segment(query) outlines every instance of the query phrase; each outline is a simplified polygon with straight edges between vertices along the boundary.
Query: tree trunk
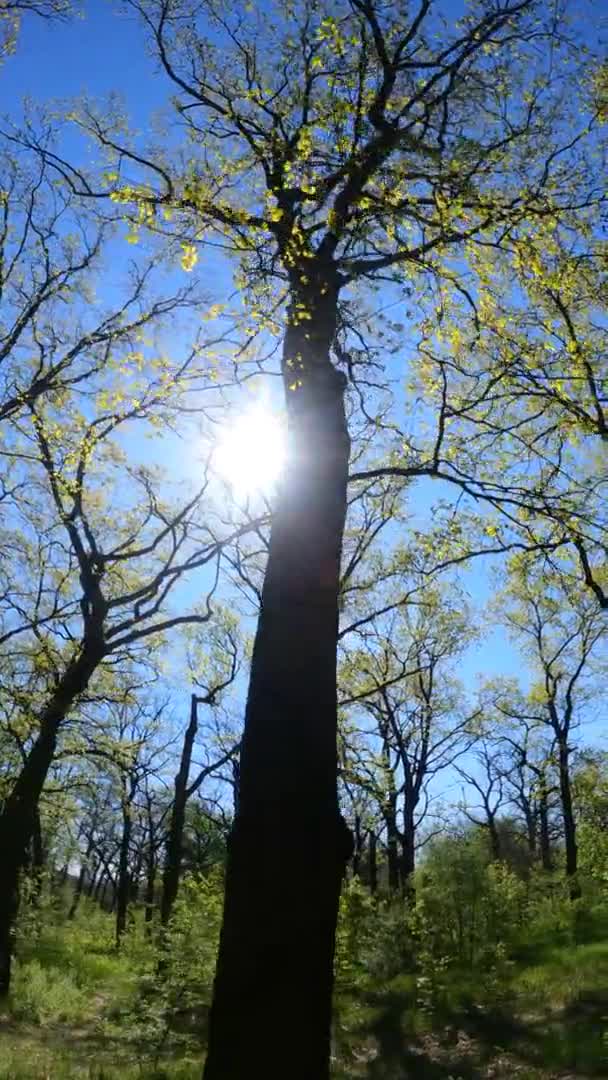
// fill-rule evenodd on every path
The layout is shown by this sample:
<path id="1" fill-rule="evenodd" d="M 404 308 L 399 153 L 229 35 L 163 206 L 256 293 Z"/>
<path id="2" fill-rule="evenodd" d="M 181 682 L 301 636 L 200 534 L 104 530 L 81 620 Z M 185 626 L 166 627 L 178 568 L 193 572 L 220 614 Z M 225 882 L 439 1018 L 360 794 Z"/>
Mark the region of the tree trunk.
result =
<path id="1" fill-rule="evenodd" d="M 157 862 L 153 851 L 148 858 L 147 866 L 145 895 L 144 900 L 145 912 L 144 919 L 146 926 L 146 935 L 150 936 L 152 929 L 152 924 L 154 913 L 155 889 L 157 866 Z"/>
<path id="2" fill-rule="evenodd" d="M 99 870 L 97 880 L 93 894 L 93 899 L 102 904 L 104 899 L 106 885 L 108 880 L 108 875 L 106 870 L 102 865 Z"/>
<path id="3" fill-rule="evenodd" d="M 197 698 L 193 693 L 191 697 L 190 720 L 184 736 L 179 769 L 174 780 L 174 796 L 166 843 L 165 864 L 163 874 L 160 916 L 162 927 L 167 926 L 179 888 L 185 815 L 188 795 L 187 788 L 194 742 L 198 727 Z"/>
<path id="4" fill-rule="evenodd" d="M 576 824 L 573 810 L 570 780 L 569 757 L 569 750 L 566 739 L 560 739 L 558 745 L 559 780 L 564 832 L 566 860 L 566 872 L 570 897 L 573 901 L 580 897 L 581 891 L 578 879 L 578 858 L 576 836 Z"/>
<path id="5" fill-rule="evenodd" d="M 91 899 L 94 897 L 97 885 L 97 877 L 99 869 L 98 865 L 93 868 L 87 883 L 86 892 L 87 897 Z"/>
<path id="6" fill-rule="evenodd" d="M 93 839 L 91 835 L 87 844 L 86 850 L 81 862 L 79 873 L 71 905 L 67 916 L 68 920 L 72 920 L 76 913 L 83 891 L 86 878 L 86 874 L 93 848 Z"/>
<path id="7" fill-rule="evenodd" d="M 70 863 L 66 862 L 61 869 L 57 877 L 57 881 L 56 886 L 59 891 L 64 888 L 67 882 L 69 874 L 69 864 Z"/>
<path id="8" fill-rule="evenodd" d="M 377 840 L 375 832 L 371 830 L 369 835 L 368 844 L 368 869 L 369 887 L 372 894 L 377 893 L 378 883 L 377 858 Z"/>
<path id="9" fill-rule="evenodd" d="M 549 872 L 553 870 L 553 865 L 549 829 L 549 817 L 547 793 L 543 790 L 539 797 L 538 803 L 539 825 L 539 841 L 541 860 L 541 864 L 544 870 Z"/>
<path id="10" fill-rule="evenodd" d="M 399 848 L 399 838 L 396 820 L 396 806 L 393 799 L 390 804 L 386 807 L 383 814 L 386 829 L 387 839 L 387 856 L 388 884 L 390 892 L 398 892 L 400 883 Z"/>
<path id="11" fill-rule="evenodd" d="M 86 870 L 84 859 L 81 864 L 72 900 L 67 916 L 68 920 L 72 920 L 76 913 L 84 887 L 86 872 Z"/>
<path id="12" fill-rule="evenodd" d="M 538 825 L 537 814 L 530 801 L 526 798 L 522 798 L 521 803 L 526 825 L 526 838 L 528 849 L 530 855 L 533 859 L 537 856 L 538 838 Z"/>
<path id="13" fill-rule="evenodd" d="M 363 842 L 361 826 L 361 820 L 360 815 L 356 814 L 354 821 L 354 845 L 352 861 L 352 870 L 355 877 L 360 876 L 362 849 L 363 851 Z"/>
<path id="14" fill-rule="evenodd" d="M 229 843 L 224 914 L 210 1022 L 209 1046 L 204 1080 L 248 1080 L 253 1074 L 272 1080 L 326 1080 L 329 1075 L 331 1008 L 335 935 L 341 884 L 353 841 L 339 812 L 337 786 L 337 713 L 336 666 L 340 564 L 346 505 L 349 445 L 344 408 L 344 379 L 330 363 L 329 350 L 335 331 L 337 284 L 317 281 L 316 306 L 304 298 L 309 318 L 297 323 L 292 309 L 282 357 L 289 425 L 288 460 L 273 518 L 267 569 L 253 654 L 240 762 L 239 809 Z"/>
<path id="15" fill-rule="evenodd" d="M 132 826 L 131 802 L 125 798 L 123 802 L 123 822 L 121 839 L 119 851 L 119 858 L 116 888 L 116 949 L 120 948 L 122 938 L 126 930 L 130 891 L 129 856 Z"/>
<path id="16" fill-rule="evenodd" d="M 495 814 L 489 810 L 486 805 L 487 823 L 488 831 L 490 842 L 490 847 L 491 857 L 493 861 L 500 861 L 502 853 L 501 842 L 496 822 Z"/>
<path id="17" fill-rule="evenodd" d="M 34 823 L 32 835 L 32 852 L 31 869 L 33 890 L 32 899 L 34 904 L 38 905 L 40 901 L 43 887 L 43 881 L 46 858 L 45 853 L 39 809 L 37 806 L 34 816 Z"/>
<path id="18" fill-rule="evenodd" d="M 404 810 L 404 823 L 403 832 L 401 838 L 401 881 L 404 891 L 410 899 L 414 900 L 414 893 L 413 876 L 415 869 L 415 823 L 413 815 Z"/>
<path id="19" fill-rule="evenodd" d="M 9 992 L 14 926 L 18 910 L 18 895 L 20 871 L 24 865 L 33 834 L 40 795 L 54 757 L 59 727 L 73 703 L 86 687 L 101 658 L 101 654 L 83 651 L 68 667 L 59 685 L 40 717 L 40 730 L 0 814 L 0 864 L 2 871 L 0 878 L 0 998 Z"/>

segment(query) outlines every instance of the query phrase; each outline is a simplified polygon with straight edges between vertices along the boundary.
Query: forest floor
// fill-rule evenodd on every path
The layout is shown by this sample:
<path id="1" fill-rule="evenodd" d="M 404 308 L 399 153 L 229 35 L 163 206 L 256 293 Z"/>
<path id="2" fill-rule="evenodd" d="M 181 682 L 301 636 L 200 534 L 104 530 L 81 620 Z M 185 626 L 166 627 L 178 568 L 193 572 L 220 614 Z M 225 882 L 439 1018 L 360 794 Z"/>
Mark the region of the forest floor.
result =
<path id="1" fill-rule="evenodd" d="M 496 974 L 496 991 L 490 999 L 471 972 L 450 972 L 434 983 L 434 1002 L 420 1003 L 420 981 L 408 974 L 372 987 L 368 984 L 337 999 L 335 1080 L 586 1080 L 608 1076 L 608 937 L 604 918 L 588 928 L 578 944 L 547 940 L 526 949 Z M 0 1016 L 0 1080 L 200 1080 L 202 1053 L 195 1037 L 201 1016 L 183 1014 L 179 1025 L 164 1026 L 153 1006 L 141 1011 L 141 971 L 135 949 L 117 956 L 109 939 L 99 940 L 80 923 L 56 928 L 33 939 L 16 971 L 14 993 L 9 1007 Z"/>

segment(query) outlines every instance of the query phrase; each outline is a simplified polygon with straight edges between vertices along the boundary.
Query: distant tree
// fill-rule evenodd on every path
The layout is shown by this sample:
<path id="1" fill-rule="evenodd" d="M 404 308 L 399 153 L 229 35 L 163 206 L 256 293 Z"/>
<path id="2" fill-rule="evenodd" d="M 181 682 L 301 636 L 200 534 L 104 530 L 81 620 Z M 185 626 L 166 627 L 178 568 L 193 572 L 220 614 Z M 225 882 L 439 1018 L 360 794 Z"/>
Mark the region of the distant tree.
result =
<path id="1" fill-rule="evenodd" d="M 205 642 L 208 652 L 203 667 L 200 656 L 191 655 L 190 668 L 195 684 L 202 693 L 194 692 L 191 697 L 189 722 L 184 733 L 179 768 L 174 779 L 174 790 L 167 832 L 160 915 L 163 927 L 169 922 L 178 891 L 188 802 L 206 780 L 214 775 L 238 753 L 238 744 L 229 737 L 221 742 L 216 737 L 214 744 L 204 747 L 205 765 L 197 763 L 195 776 L 191 776 L 194 749 L 199 727 L 199 706 L 215 707 L 220 702 L 222 695 L 234 681 L 238 673 L 240 660 L 237 626 L 225 613 L 223 620 L 217 620 Z M 211 732 L 207 729 L 207 737 L 211 738 Z"/>
<path id="2" fill-rule="evenodd" d="M 510 697 L 505 694 L 499 705 L 502 715 L 515 721 L 542 724 L 549 729 L 554 745 L 563 824 L 567 874 L 572 898 L 580 896 L 576 834 L 576 818 L 573 805 L 571 778 L 571 760 L 574 732 L 597 700 L 601 674 L 605 668 L 605 644 L 608 639 L 608 626 L 603 612 L 589 594 L 582 593 L 568 578 L 521 555 L 511 560 L 511 574 L 500 602 L 503 620 L 529 660 L 533 682 L 529 692 Z"/>
<path id="3" fill-rule="evenodd" d="M 343 638 L 343 660 L 339 673 L 340 704 L 355 735 L 345 735 L 345 775 L 372 797 L 383 822 L 387 850 L 388 884 L 391 889 L 411 886 L 416 850 L 432 797 L 431 786 L 436 777 L 455 762 L 476 739 L 474 716 L 466 709 L 454 669 L 457 659 L 472 639 L 473 631 L 464 600 L 456 592 L 448 601 L 447 591 L 424 582 L 417 590 L 413 582 L 408 590 L 403 580 L 400 590 L 413 596 L 411 607 L 405 604 L 365 622 L 352 641 Z"/>

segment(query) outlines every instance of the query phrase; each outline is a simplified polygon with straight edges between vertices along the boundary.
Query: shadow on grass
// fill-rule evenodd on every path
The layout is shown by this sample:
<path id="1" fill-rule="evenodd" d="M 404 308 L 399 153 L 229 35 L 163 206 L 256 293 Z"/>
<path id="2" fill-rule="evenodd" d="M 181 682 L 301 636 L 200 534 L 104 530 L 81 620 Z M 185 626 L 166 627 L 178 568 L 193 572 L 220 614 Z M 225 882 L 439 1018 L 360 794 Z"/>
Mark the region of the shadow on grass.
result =
<path id="1" fill-rule="evenodd" d="M 503 1008 L 482 1008 L 472 1004 L 428 1018 L 428 1032 L 421 1031 L 420 1016 L 412 1006 L 411 996 L 399 991 L 364 995 L 369 1021 L 366 1027 L 374 1042 L 376 1051 L 361 1075 L 370 1080 L 483 1080 L 490 1075 L 497 1077 L 519 1076 L 524 1080 L 540 1080 L 562 1076 L 587 1078 L 608 1076 L 608 1045 L 604 1037 L 608 1029 L 608 988 L 603 992 L 582 995 L 567 1008 L 518 1019 Z"/>

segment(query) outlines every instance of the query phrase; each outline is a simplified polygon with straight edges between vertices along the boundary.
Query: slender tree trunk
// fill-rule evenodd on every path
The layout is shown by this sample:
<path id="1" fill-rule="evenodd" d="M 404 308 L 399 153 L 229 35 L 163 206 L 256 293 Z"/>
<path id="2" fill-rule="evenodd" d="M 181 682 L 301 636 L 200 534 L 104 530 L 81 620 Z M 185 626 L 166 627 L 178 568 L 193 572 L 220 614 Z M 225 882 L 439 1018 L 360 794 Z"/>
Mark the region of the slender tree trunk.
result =
<path id="1" fill-rule="evenodd" d="M 75 915 L 81 898 L 85 883 L 89 861 L 93 847 L 93 840 L 91 836 L 88 841 L 85 853 L 82 859 L 72 901 L 68 914 L 68 920 L 72 920 Z"/>
<path id="2" fill-rule="evenodd" d="M 66 862 L 59 873 L 57 879 L 57 888 L 60 890 L 64 888 L 67 882 L 69 874 L 69 864 L 70 863 Z"/>
<path id="3" fill-rule="evenodd" d="M 372 830 L 369 835 L 368 844 L 368 869 L 369 887 L 372 894 L 377 893 L 378 883 L 377 854 L 377 840 L 375 832 Z"/>
<path id="4" fill-rule="evenodd" d="M 487 823 L 490 842 L 490 848 L 491 856 L 494 861 L 500 861 L 502 855 L 502 851 L 500 837 L 496 823 L 496 819 L 494 814 L 486 808 L 487 814 Z"/>
<path id="5" fill-rule="evenodd" d="M 543 790 L 540 795 L 538 802 L 539 824 L 539 841 L 541 860 L 541 864 L 544 870 L 549 872 L 553 870 L 553 864 L 549 828 L 549 817 L 547 793 Z"/>
<path id="6" fill-rule="evenodd" d="M 538 819 L 533 806 L 527 798 L 523 802 L 523 809 L 526 825 L 526 837 L 528 850 L 532 858 L 536 858 L 538 846 Z"/>
<path id="7" fill-rule="evenodd" d="M 354 822 L 354 847 L 352 861 L 352 867 L 353 875 L 357 877 L 360 875 L 362 850 L 363 848 L 363 843 L 361 827 L 361 820 L 360 815 L 356 814 Z"/>
<path id="8" fill-rule="evenodd" d="M 138 853 L 130 874 L 129 893 L 129 902 L 134 905 L 138 903 L 141 881 L 142 859 L 141 849 Z"/>
<path id="9" fill-rule="evenodd" d="M 85 650 L 69 665 L 59 685 L 40 717 L 39 733 L 4 805 L 0 818 L 0 965 L 0 998 L 9 992 L 14 927 L 18 909 L 19 876 L 24 864 L 35 827 L 36 815 L 41 792 L 54 757 L 59 727 L 73 703 L 86 687 L 102 655 L 92 654 Z"/>
<path id="10" fill-rule="evenodd" d="M 387 838 L 387 856 L 388 884 L 390 892 L 397 892 L 399 889 L 400 881 L 399 838 L 396 817 L 396 809 L 395 800 L 391 799 L 389 804 L 385 809 L 383 814 L 385 823 Z"/>
<path id="11" fill-rule="evenodd" d="M 166 927 L 170 919 L 174 903 L 178 892 L 181 868 L 182 850 L 186 808 L 188 796 L 187 787 L 194 742 L 198 727 L 197 698 L 193 693 L 191 698 L 190 719 L 184 737 L 179 769 L 174 780 L 174 796 L 166 843 L 165 863 L 163 872 L 160 917 L 162 926 Z"/>
<path id="12" fill-rule="evenodd" d="M 401 880 L 404 891 L 412 901 L 414 898 L 414 893 L 413 876 L 415 869 L 415 823 L 413 815 L 406 809 L 404 812 L 404 826 L 401 838 Z"/>
<path id="13" fill-rule="evenodd" d="M 84 887 L 86 875 L 86 869 L 84 859 L 81 864 L 77 880 L 75 887 L 71 905 L 67 916 L 68 920 L 72 920 L 76 913 Z"/>
<path id="14" fill-rule="evenodd" d="M 31 868 L 33 887 L 33 900 L 34 904 L 38 905 L 40 901 L 43 887 L 43 880 L 46 860 L 39 809 L 37 806 L 34 816 L 34 825 L 32 835 L 32 855 Z"/>
<path id="15" fill-rule="evenodd" d="M 273 519 L 267 567 L 253 655 L 240 763 L 239 809 L 230 838 L 223 923 L 211 1015 L 209 1047 L 204 1080 L 247 1080 L 256 1074 L 268 1080 L 326 1080 L 329 1075 L 331 1008 L 335 935 L 341 884 L 353 841 L 339 812 L 337 788 L 337 714 L 336 665 L 341 547 L 345 519 L 349 447 L 343 400 L 344 380 L 329 361 L 329 349 L 335 333 L 337 283 L 316 281 L 316 307 L 304 296 L 308 318 L 295 325 L 293 308 L 285 342 L 283 364 L 289 427 L 288 460 Z"/>
<path id="16" fill-rule="evenodd" d="M 89 899 L 93 898 L 95 894 L 97 885 L 97 878 L 99 870 L 99 866 L 95 866 L 92 871 L 89 878 L 86 889 L 86 894 Z"/>
<path id="17" fill-rule="evenodd" d="M 576 835 L 576 824 L 573 809 L 570 779 L 569 758 L 569 751 L 566 738 L 561 738 L 558 745 L 559 783 L 563 819 L 566 860 L 566 874 L 568 881 L 570 899 L 575 900 L 580 897 L 581 891 L 578 879 L 578 857 Z"/>
<path id="18" fill-rule="evenodd" d="M 132 826 L 132 810 L 131 801 L 125 797 L 123 801 L 122 824 L 122 832 L 119 853 L 119 858 L 116 888 L 116 948 L 119 949 L 127 926 L 127 917 L 130 895 L 131 884 L 129 870 L 129 856 Z"/>
<path id="19" fill-rule="evenodd" d="M 92 898 L 101 904 L 103 902 L 108 875 L 106 869 L 102 866 L 100 869 Z"/>
<path id="20" fill-rule="evenodd" d="M 147 863 L 146 881 L 145 898 L 144 896 L 145 913 L 146 935 L 150 936 L 152 929 L 152 923 L 154 914 L 155 898 L 155 890 L 157 867 L 157 863 L 153 850 L 149 856 Z"/>

